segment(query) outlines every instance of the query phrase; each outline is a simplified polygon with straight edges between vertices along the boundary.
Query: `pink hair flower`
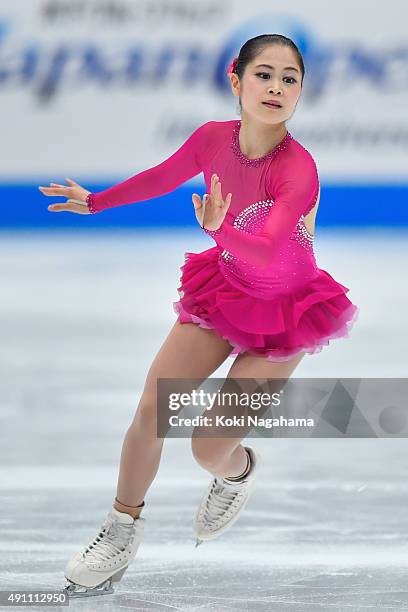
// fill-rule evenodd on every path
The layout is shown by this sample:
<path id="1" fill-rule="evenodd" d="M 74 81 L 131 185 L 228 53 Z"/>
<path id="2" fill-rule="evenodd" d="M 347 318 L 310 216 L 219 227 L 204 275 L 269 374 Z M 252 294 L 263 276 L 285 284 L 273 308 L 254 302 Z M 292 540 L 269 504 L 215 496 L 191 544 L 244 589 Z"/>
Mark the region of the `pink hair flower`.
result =
<path id="1" fill-rule="evenodd" d="M 228 76 L 233 72 L 235 71 L 238 60 L 238 59 L 239 58 L 235 57 L 229 66 L 227 70 L 227 76 Z"/>

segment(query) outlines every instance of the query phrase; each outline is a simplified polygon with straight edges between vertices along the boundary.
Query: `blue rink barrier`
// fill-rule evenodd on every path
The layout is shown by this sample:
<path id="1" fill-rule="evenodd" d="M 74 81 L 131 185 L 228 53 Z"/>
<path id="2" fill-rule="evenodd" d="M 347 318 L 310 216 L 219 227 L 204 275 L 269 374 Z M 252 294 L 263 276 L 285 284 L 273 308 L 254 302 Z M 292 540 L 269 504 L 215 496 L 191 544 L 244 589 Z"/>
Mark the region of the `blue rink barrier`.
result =
<path id="1" fill-rule="evenodd" d="M 190 184 L 162 197 L 106 210 L 94 215 L 78 215 L 65 212 L 57 213 L 47 211 L 48 204 L 65 201 L 60 198 L 45 197 L 38 191 L 38 184 L 48 184 L 48 183 L 0 184 L 1 207 L 0 228 L 11 229 L 103 228 L 156 227 L 189 227 L 197 224 L 191 196 L 195 191 L 201 195 L 204 193 L 204 184 Z M 321 188 L 321 199 L 316 222 L 318 226 L 351 227 L 404 227 L 408 226 L 408 185 L 348 185 L 324 184 Z M 112 183 L 95 185 L 88 182 L 82 182 L 89 190 L 100 191 L 109 187 Z"/>

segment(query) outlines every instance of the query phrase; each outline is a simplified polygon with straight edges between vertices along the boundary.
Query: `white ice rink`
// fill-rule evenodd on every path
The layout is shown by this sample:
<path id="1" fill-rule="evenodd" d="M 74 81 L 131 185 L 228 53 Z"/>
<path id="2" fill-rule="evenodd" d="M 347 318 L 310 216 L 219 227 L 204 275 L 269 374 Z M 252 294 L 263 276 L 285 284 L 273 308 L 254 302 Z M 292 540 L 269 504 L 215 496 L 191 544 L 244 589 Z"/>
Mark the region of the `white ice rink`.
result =
<path id="1" fill-rule="evenodd" d="M 135 411 L 149 365 L 176 319 L 173 309 L 185 250 L 198 252 L 215 244 L 198 230 L 173 232 L 85 233 L 80 229 L 71 233 L 0 233 L 1 298 L 0 303 L 0 529 L 0 589 L 61 589 L 65 584 L 63 569 L 68 558 L 95 535 L 114 499 L 121 442 Z M 112 595 L 69 602 L 72 610 L 234 611 L 337 611 L 408 610 L 408 453 L 406 439 L 250 439 L 261 453 L 262 461 L 256 492 L 238 522 L 219 539 L 194 548 L 192 517 L 210 478 L 192 459 L 189 439 L 167 439 L 159 474 L 146 498 L 144 541 L 135 560 Z M 340 233 L 318 230 L 314 244 L 318 265 L 350 289 L 349 298 L 360 307 L 360 316 L 348 339 L 335 340 L 318 355 L 306 356 L 294 374 L 303 377 L 407 377 L 408 295 L 406 280 L 408 260 L 407 233 L 347 229 Z M 225 377 L 233 360 L 229 359 L 213 376 Z"/>

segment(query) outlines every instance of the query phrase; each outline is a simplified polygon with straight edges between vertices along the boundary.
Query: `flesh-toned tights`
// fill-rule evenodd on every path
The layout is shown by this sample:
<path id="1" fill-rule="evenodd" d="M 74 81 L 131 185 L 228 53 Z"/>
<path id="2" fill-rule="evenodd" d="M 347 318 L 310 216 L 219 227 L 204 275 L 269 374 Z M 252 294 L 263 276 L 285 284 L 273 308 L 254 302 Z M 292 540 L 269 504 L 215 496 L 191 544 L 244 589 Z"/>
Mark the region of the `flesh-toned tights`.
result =
<path id="1" fill-rule="evenodd" d="M 204 380 L 219 368 L 232 351 L 232 346 L 212 330 L 190 323 L 181 324 L 177 320 L 149 368 L 144 388 L 133 420 L 126 433 L 122 449 L 115 507 L 121 511 L 142 505 L 145 495 L 154 479 L 159 467 L 164 439 L 157 437 L 157 378 L 192 378 Z M 215 476 L 222 477 L 235 477 L 243 473 L 247 464 L 247 454 L 241 443 L 242 437 L 203 437 L 192 435 L 192 451 L 195 458 L 201 466 Z M 302 358 L 304 352 L 285 362 L 271 362 L 262 357 L 247 353 L 242 353 L 235 358 L 226 378 L 237 378 L 288 379 Z M 136 516 L 140 512 L 136 508 L 132 513 Z"/>

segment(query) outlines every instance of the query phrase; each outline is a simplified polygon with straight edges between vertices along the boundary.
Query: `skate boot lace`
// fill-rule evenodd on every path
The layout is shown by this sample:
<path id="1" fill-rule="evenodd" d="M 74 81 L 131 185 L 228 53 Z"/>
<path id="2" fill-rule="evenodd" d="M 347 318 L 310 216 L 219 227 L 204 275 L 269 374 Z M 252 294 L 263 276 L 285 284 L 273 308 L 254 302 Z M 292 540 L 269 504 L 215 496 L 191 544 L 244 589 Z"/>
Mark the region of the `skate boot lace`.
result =
<path id="1" fill-rule="evenodd" d="M 86 548 L 83 554 L 85 561 L 90 563 L 109 560 L 117 554 L 123 552 L 131 539 L 133 535 L 133 524 L 122 524 L 109 517 L 101 527 L 101 531 L 91 544 Z"/>
<path id="2" fill-rule="evenodd" d="M 213 482 L 212 487 L 207 497 L 204 515 L 205 520 L 210 525 L 217 522 L 227 511 L 236 506 L 245 489 L 246 479 L 235 483 L 231 483 L 215 478 Z"/>

